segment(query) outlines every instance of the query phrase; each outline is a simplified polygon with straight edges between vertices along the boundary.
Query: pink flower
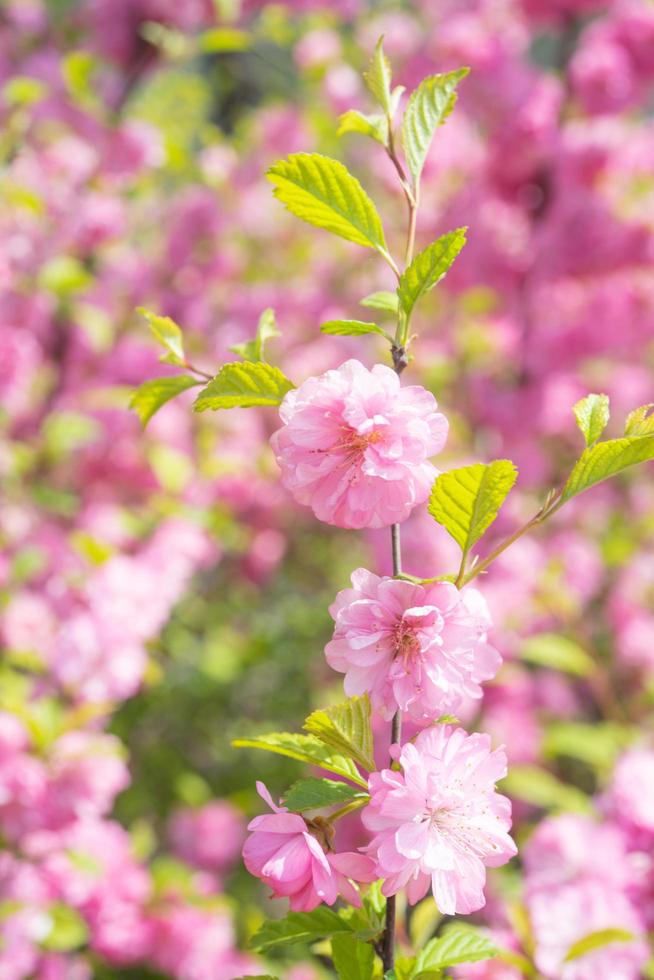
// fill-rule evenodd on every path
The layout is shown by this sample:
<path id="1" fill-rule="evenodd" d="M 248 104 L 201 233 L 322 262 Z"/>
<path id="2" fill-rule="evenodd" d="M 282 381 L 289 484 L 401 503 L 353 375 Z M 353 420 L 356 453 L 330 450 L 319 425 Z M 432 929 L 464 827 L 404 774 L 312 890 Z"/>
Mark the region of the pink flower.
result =
<path id="1" fill-rule="evenodd" d="M 484 906 L 485 868 L 503 865 L 517 852 L 509 833 L 512 806 L 507 798 L 495 792 L 495 782 L 506 775 L 506 757 L 503 750 L 491 751 L 489 736 L 479 734 L 468 735 L 462 730 L 440 725 L 420 732 L 414 743 L 395 748 L 402 771 L 385 770 L 371 774 L 369 781 L 371 801 L 362 814 L 364 825 L 375 834 L 367 850 L 376 858 L 378 876 L 385 878 L 382 893 L 392 896 L 407 885 L 409 902 L 415 903 L 425 895 L 430 883 L 437 906 L 443 914 L 470 913 Z"/>
<path id="2" fill-rule="evenodd" d="M 486 631 L 492 623 L 481 593 L 470 588 L 461 592 L 448 582 L 424 586 L 377 576 L 361 567 L 352 574 L 353 588 L 340 591 L 329 610 L 336 623 L 333 638 L 325 649 L 327 660 L 332 668 L 345 674 L 345 691 L 350 696 L 368 692 L 374 709 L 389 718 L 399 707 L 419 721 L 432 720 L 440 714 L 456 710 L 465 697 L 480 698 L 482 693 L 480 682 L 494 676 L 501 662 L 500 654 L 486 641 Z"/>
<path id="3" fill-rule="evenodd" d="M 332 905 L 340 893 L 348 902 L 358 907 L 361 903 L 358 892 L 350 881 L 368 882 L 375 880 L 374 864 L 369 857 L 353 852 L 333 853 L 325 849 L 318 836 L 325 838 L 316 825 L 275 805 L 263 783 L 257 781 L 257 790 L 274 812 L 257 817 L 247 826 L 251 833 L 243 847 L 243 857 L 246 868 L 271 888 L 275 897 L 289 897 L 291 909 L 295 911 L 311 911 L 322 902 Z"/>
<path id="4" fill-rule="evenodd" d="M 442 450 L 446 440 L 448 425 L 431 394 L 419 386 L 401 387 L 397 375 L 388 367 L 379 364 L 369 370 L 356 360 L 349 360 L 339 368 L 311 378 L 286 396 L 279 410 L 284 426 L 273 435 L 271 443 L 282 472 L 282 481 L 298 502 L 310 506 L 317 518 L 329 524 L 347 528 L 381 527 L 405 520 L 413 507 L 426 500 L 437 471 L 428 459 Z"/>
<path id="5" fill-rule="evenodd" d="M 617 821 L 626 828 L 635 832 L 650 840 L 654 834 L 654 751 L 641 745 L 631 749 L 622 755 L 615 768 L 608 796 L 609 806 Z"/>
<path id="6" fill-rule="evenodd" d="M 170 837 L 174 850 L 181 858 L 194 866 L 207 871 L 222 872 L 228 869 L 239 852 L 244 837 L 244 822 L 242 814 L 227 801 L 215 800 L 198 809 L 182 809 L 173 816 L 170 826 Z"/>

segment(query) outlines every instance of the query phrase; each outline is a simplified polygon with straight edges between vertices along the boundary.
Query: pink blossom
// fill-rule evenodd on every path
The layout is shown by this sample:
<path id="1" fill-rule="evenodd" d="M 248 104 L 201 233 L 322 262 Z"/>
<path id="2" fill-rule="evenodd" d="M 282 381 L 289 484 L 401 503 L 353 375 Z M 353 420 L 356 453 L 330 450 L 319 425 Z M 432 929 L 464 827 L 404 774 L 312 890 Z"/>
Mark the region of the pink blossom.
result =
<path id="1" fill-rule="evenodd" d="M 451 584 L 442 582 L 424 586 L 379 576 L 360 567 L 352 576 L 353 588 L 340 591 L 330 609 L 335 625 L 334 637 L 325 648 L 328 664 L 345 675 L 345 691 L 350 696 L 368 692 L 374 709 L 390 718 L 399 707 L 417 720 L 433 719 L 439 715 L 456 710 L 465 697 L 480 698 L 482 693 L 480 683 L 494 676 L 501 662 L 499 654 L 487 641 L 490 617 L 483 598 L 477 590 L 469 588 L 461 591 Z"/>
<path id="2" fill-rule="evenodd" d="M 414 903 L 423 897 L 431 885 L 436 904 L 443 914 L 470 913 L 484 906 L 485 868 L 503 865 L 517 852 L 509 833 L 511 821 L 511 803 L 495 791 L 495 783 L 506 774 L 506 757 L 503 750 L 491 751 L 490 737 L 480 734 L 467 735 L 462 729 L 439 725 L 422 732 L 397 752 L 401 772 L 387 769 L 371 774 L 369 781 L 371 801 L 362 814 L 364 825 L 375 835 L 366 851 L 375 857 L 379 876 L 384 878 L 383 893 L 390 896 L 406 887 L 410 903 Z"/>
<path id="3" fill-rule="evenodd" d="M 615 768 L 608 796 L 611 811 L 622 825 L 650 838 L 654 838 L 654 753 L 650 748 L 641 746 L 630 749 L 619 760 Z"/>
<path id="4" fill-rule="evenodd" d="M 154 937 L 152 960 L 157 967 L 176 980 L 232 980 L 261 972 L 252 958 L 240 953 L 234 946 L 234 932 L 230 918 L 225 912 L 217 909 L 175 904 L 153 917 Z"/>
<path id="5" fill-rule="evenodd" d="M 169 835 L 174 849 L 183 860 L 203 870 L 221 872 L 227 870 L 236 858 L 242 843 L 244 832 L 244 822 L 242 814 L 227 801 L 215 800 L 198 809 L 184 809 L 177 812 L 172 818 Z"/>
<path id="6" fill-rule="evenodd" d="M 414 506 L 426 500 L 437 471 L 428 459 L 443 449 L 447 434 L 447 421 L 437 410 L 437 403 L 429 392 L 418 386 L 401 387 L 397 375 L 388 367 L 379 364 L 369 370 L 356 360 L 349 360 L 339 368 L 311 378 L 287 394 L 279 410 L 284 426 L 273 435 L 271 443 L 282 472 L 282 481 L 298 502 L 310 506 L 319 520 L 345 528 L 381 527 L 405 520 Z"/>
<path id="7" fill-rule="evenodd" d="M 275 897 L 289 897 L 291 910 L 310 911 L 323 902 L 332 905 L 340 893 L 348 902 L 358 907 L 361 903 L 359 893 L 350 881 L 367 882 L 375 880 L 373 862 L 366 856 L 352 852 L 333 853 L 328 848 L 323 829 L 274 804 L 267 789 L 261 782 L 257 782 L 258 792 L 274 812 L 254 818 L 247 827 L 251 832 L 243 847 L 243 857 L 246 868 L 271 888 Z"/>

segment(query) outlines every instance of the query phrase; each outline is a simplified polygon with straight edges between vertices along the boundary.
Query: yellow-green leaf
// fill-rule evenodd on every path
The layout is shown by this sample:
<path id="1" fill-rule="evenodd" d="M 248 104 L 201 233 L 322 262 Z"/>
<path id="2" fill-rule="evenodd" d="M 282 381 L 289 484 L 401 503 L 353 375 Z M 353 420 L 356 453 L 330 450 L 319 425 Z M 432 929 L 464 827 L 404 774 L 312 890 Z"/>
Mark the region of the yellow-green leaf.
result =
<path id="1" fill-rule="evenodd" d="M 466 243 L 466 234 L 467 228 L 463 227 L 442 236 L 415 256 L 411 264 L 401 276 L 397 290 L 399 303 L 407 318 L 409 318 L 417 301 L 443 278 Z"/>
<path id="2" fill-rule="evenodd" d="M 169 317 L 156 314 L 140 306 L 137 311 L 146 319 L 154 338 L 169 353 L 168 362 L 182 366 L 186 365 L 182 331 L 178 324 Z"/>
<path id="3" fill-rule="evenodd" d="M 641 436 L 630 436 L 601 442 L 586 449 L 575 465 L 562 493 L 561 501 L 565 502 L 595 485 L 635 464 L 654 459 L 654 434 Z"/>
<path id="4" fill-rule="evenodd" d="M 361 776 L 352 759 L 336 752 L 317 737 L 312 735 L 280 732 L 282 733 L 270 733 L 254 737 L 236 739 L 231 743 L 235 747 L 259 749 L 292 758 L 302 762 L 322 768 L 348 779 L 367 790 L 368 784 Z"/>
<path id="5" fill-rule="evenodd" d="M 576 942 L 571 946 L 566 955 L 563 962 L 570 962 L 607 945 L 618 942 L 632 942 L 636 937 L 630 932 L 626 930 L 618 928 L 605 928 L 591 933 Z"/>
<path id="6" fill-rule="evenodd" d="M 383 329 L 376 324 L 368 322 L 356 320 L 333 320 L 325 322 L 321 325 L 320 329 L 322 333 L 338 336 L 357 336 L 374 333 L 379 334 L 392 342 L 392 338 Z"/>
<path id="7" fill-rule="evenodd" d="M 593 394 L 586 396 L 574 405 L 573 410 L 579 428 L 584 436 L 587 446 L 590 446 L 599 439 L 607 425 L 610 417 L 609 398 L 606 394 Z"/>
<path id="8" fill-rule="evenodd" d="M 386 118 L 381 115 L 366 115 L 357 110 L 349 110 L 339 117 L 339 125 L 337 131 L 339 137 L 352 132 L 370 137 L 385 147 L 388 140 L 388 124 Z"/>
<path id="9" fill-rule="evenodd" d="M 317 737 L 327 745 L 357 762 L 369 772 L 375 769 L 371 723 L 371 712 L 369 698 L 365 695 L 361 697 L 353 697 L 340 704 L 313 712 L 306 720 L 303 727 L 308 732 Z"/>
<path id="10" fill-rule="evenodd" d="M 512 765 L 502 784 L 503 791 L 530 804 L 547 810 L 589 813 L 592 809 L 590 799 L 577 787 L 563 783 L 547 770 L 531 765 Z"/>
<path id="11" fill-rule="evenodd" d="M 157 378 L 144 382 L 133 394 L 129 404 L 130 408 L 136 411 L 144 428 L 156 412 L 166 403 L 184 391 L 201 383 L 191 376 L 181 375 L 177 376 Z"/>
<path id="12" fill-rule="evenodd" d="M 365 307 L 397 315 L 399 307 L 399 302 L 397 294 L 389 291 L 376 291 L 363 298 L 359 304 Z"/>
<path id="13" fill-rule="evenodd" d="M 649 403 L 638 408 L 631 412 L 626 419 L 624 436 L 642 436 L 654 434 L 654 415 L 652 411 L 654 408 L 654 403 Z"/>
<path id="14" fill-rule="evenodd" d="M 373 203 L 357 179 L 339 162 L 323 155 L 312 153 L 296 153 L 274 164 L 268 172 L 268 177 L 275 186 L 274 194 L 293 214 L 312 225 L 329 231 L 345 239 L 366 247 L 371 247 L 383 254 L 388 254 L 380 217 Z"/>
<path id="15" fill-rule="evenodd" d="M 201 412 L 208 409 L 215 410 L 239 407 L 266 406 L 275 406 L 281 403 L 286 393 L 295 386 L 278 368 L 263 362 L 254 363 L 247 361 L 229 363 L 223 366 L 215 377 L 199 394 L 194 404 L 194 411 Z"/>
<path id="16" fill-rule="evenodd" d="M 453 109 L 456 101 L 456 86 L 469 72 L 468 67 L 444 74 L 438 74 L 426 78 L 411 95 L 404 115 L 403 126 L 403 143 L 408 166 L 415 183 L 418 183 L 435 130 L 443 124 Z"/>
<path id="17" fill-rule="evenodd" d="M 230 346 L 229 350 L 241 356 L 245 359 L 254 362 L 265 361 L 265 346 L 267 341 L 280 336 L 280 332 L 277 329 L 275 313 L 272 308 L 268 308 L 263 311 L 259 319 L 256 334 L 254 340 Z"/>
<path id="18" fill-rule="evenodd" d="M 390 62 L 383 49 L 383 36 L 378 40 L 370 62 L 363 75 L 367 87 L 384 111 L 385 116 L 392 118 L 396 110 L 399 99 L 405 88 L 399 87 L 393 92 L 392 87 L 392 71 Z"/>
<path id="19" fill-rule="evenodd" d="M 552 633 L 541 633 L 526 638 L 522 643 L 521 652 L 522 659 L 537 665 L 560 671 L 581 677 L 590 676 L 595 668 L 595 663 L 586 651 L 575 641 L 563 635 Z"/>
<path id="20" fill-rule="evenodd" d="M 342 933 L 335 936 L 332 940 L 332 957 L 339 980 L 372 980 L 375 955 L 373 948 L 369 943 L 361 941 L 356 936 Z"/>
<path id="21" fill-rule="evenodd" d="M 503 503 L 514 484 L 517 476 L 517 470 L 510 460 L 497 460 L 487 464 L 480 463 L 446 472 L 437 477 L 432 489 L 429 501 L 429 512 L 439 524 L 443 526 L 459 545 L 466 555 L 496 518 Z"/>

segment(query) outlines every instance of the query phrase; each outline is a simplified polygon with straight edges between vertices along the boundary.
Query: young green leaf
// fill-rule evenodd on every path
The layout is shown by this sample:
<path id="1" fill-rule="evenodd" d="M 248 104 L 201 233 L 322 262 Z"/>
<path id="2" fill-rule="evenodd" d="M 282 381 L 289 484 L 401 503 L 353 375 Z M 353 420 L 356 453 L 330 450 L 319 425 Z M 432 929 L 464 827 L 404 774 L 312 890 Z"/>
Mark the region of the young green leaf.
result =
<path id="1" fill-rule="evenodd" d="M 397 315 L 399 307 L 399 302 L 397 294 L 387 291 L 377 291 L 370 294 L 360 301 L 360 305 L 368 308 L 390 313 L 390 314 Z"/>
<path id="2" fill-rule="evenodd" d="M 372 980 L 374 965 L 374 951 L 371 945 L 358 939 L 353 935 L 343 933 L 334 936 L 332 940 L 332 956 L 339 980 Z"/>
<path id="3" fill-rule="evenodd" d="M 49 952 L 68 953 L 84 945 L 88 939 L 88 928 L 82 916 L 74 909 L 63 903 L 56 902 L 48 907 L 47 914 L 50 924 L 48 933 L 41 941 L 41 946 Z"/>
<path id="4" fill-rule="evenodd" d="M 145 318 L 155 339 L 168 353 L 167 362 L 181 366 L 185 366 L 186 362 L 183 344 L 183 336 L 181 328 L 169 317 L 156 314 L 140 306 L 137 311 Z"/>
<path id="5" fill-rule="evenodd" d="M 587 796 L 577 787 L 563 783 L 548 771 L 533 765 L 512 765 L 507 776 L 502 783 L 503 791 L 534 806 L 549 810 L 587 813 L 592 812 L 591 804 Z"/>
<path id="6" fill-rule="evenodd" d="M 487 464 L 475 464 L 446 472 L 437 477 L 429 498 L 429 512 L 438 523 L 442 525 L 460 546 L 465 556 L 496 518 L 503 503 L 514 484 L 517 476 L 517 470 L 510 460 L 497 460 Z"/>
<path id="7" fill-rule="evenodd" d="M 649 403 L 638 408 L 631 412 L 626 419 L 624 436 L 644 436 L 654 434 L 654 415 L 652 411 L 654 408 L 654 403 Z"/>
<path id="8" fill-rule="evenodd" d="M 627 726 L 612 722 L 592 722 L 557 721 L 548 723 L 543 737 L 542 750 L 545 757 L 565 757 L 580 760 L 603 776 L 610 774 L 620 753 L 634 740 L 635 732 Z"/>
<path id="9" fill-rule="evenodd" d="M 429 941 L 422 951 L 417 954 L 412 980 L 425 980 L 439 970 L 458 964 L 476 962 L 494 957 L 498 952 L 496 945 L 487 937 L 471 927 L 455 925 L 446 930 L 440 937 Z"/>
<path id="10" fill-rule="evenodd" d="M 352 933 L 352 928 L 347 920 L 325 905 L 321 905 L 311 912 L 293 912 L 279 920 L 267 919 L 250 942 L 251 948 L 262 952 L 279 946 L 310 942 L 342 933 Z"/>
<path id="11" fill-rule="evenodd" d="M 568 951 L 563 961 L 565 963 L 570 962 L 607 945 L 618 942 L 632 942 L 635 938 L 634 934 L 626 930 L 619 928 L 605 928 L 591 933 L 574 943 Z"/>
<path id="12" fill-rule="evenodd" d="M 381 220 L 375 206 L 359 182 L 340 162 L 319 154 L 295 153 L 273 165 L 268 172 L 268 177 L 275 186 L 274 194 L 290 212 L 308 223 L 365 247 L 371 247 L 383 254 L 388 255 Z"/>
<path id="13" fill-rule="evenodd" d="M 403 144 L 409 170 L 417 186 L 430 145 L 436 129 L 443 124 L 453 109 L 456 101 L 456 86 L 469 72 L 468 67 L 444 74 L 433 75 L 425 79 L 411 95 L 404 115 L 403 126 Z"/>
<path id="14" fill-rule="evenodd" d="M 654 434 L 641 436 L 630 436 L 601 442 L 584 450 L 580 458 L 575 465 L 562 492 L 561 502 L 565 502 L 593 486 L 635 464 L 654 459 Z"/>
<path id="15" fill-rule="evenodd" d="M 284 802 L 288 809 L 293 812 L 302 812 L 348 802 L 358 797 L 366 797 L 359 788 L 346 783 L 322 778 L 309 778 L 299 780 L 292 785 L 285 795 Z"/>
<path id="16" fill-rule="evenodd" d="M 373 741 L 371 726 L 371 712 L 369 698 L 365 695 L 361 697 L 353 697 L 342 703 L 326 709 L 320 709 L 312 713 L 306 720 L 303 727 L 306 731 L 315 736 L 327 745 L 357 762 L 368 771 L 374 770 Z"/>
<path id="17" fill-rule="evenodd" d="M 138 415 L 144 428 L 157 411 L 165 404 L 185 390 L 201 384 L 197 379 L 186 375 L 165 377 L 149 380 L 140 385 L 132 395 L 129 405 Z"/>
<path id="18" fill-rule="evenodd" d="M 607 425 L 610 417 L 609 398 L 606 394 L 589 394 L 574 405 L 573 410 L 579 428 L 584 436 L 587 446 L 591 446 L 599 439 Z"/>
<path id="19" fill-rule="evenodd" d="M 215 377 L 199 394 L 194 404 L 194 411 L 201 412 L 208 409 L 215 410 L 238 407 L 269 406 L 279 405 L 287 392 L 294 388 L 293 384 L 278 368 L 262 362 L 255 363 L 247 361 L 229 363 L 223 366 Z"/>
<path id="20" fill-rule="evenodd" d="M 433 288 L 445 275 L 466 243 L 466 234 L 467 228 L 463 227 L 442 236 L 419 253 L 401 276 L 397 290 L 399 304 L 408 319 L 411 315 L 414 307 L 420 297 Z"/>
<path id="21" fill-rule="evenodd" d="M 337 131 L 339 137 L 349 133 L 356 133 L 370 137 L 385 147 L 388 140 L 388 121 L 383 115 L 366 115 L 357 110 L 349 110 L 339 117 L 339 125 Z"/>
<path id="22" fill-rule="evenodd" d="M 590 676 L 596 667 L 593 660 L 578 643 L 562 635 L 553 633 L 541 633 L 526 638 L 522 644 L 521 653 L 522 660 L 541 666 L 571 674 L 580 677 Z"/>
<path id="23" fill-rule="evenodd" d="M 392 71 L 390 63 L 383 49 L 383 35 L 377 43 L 368 67 L 363 75 L 367 87 L 384 111 L 385 116 L 392 119 L 396 111 L 404 87 L 399 86 L 392 90 Z"/>
<path id="24" fill-rule="evenodd" d="M 292 758 L 327 770 L 348 779 L 367 790 L 368 786 L 367 781 L 363 779 L 353 761 L 335 752 L 321 740 L 312 735 L 287 733 L 283 732 L 233 740 L 232 745 L 236 747 L 260 749 Z"/>
<path id="25" fill-rule="evenodd" d="M 392 339 L 389 334 L 376 324 L 368 322 L 356 320 L 331 320 L 322 324 L 320 328 L 321 332 L 332 335 L 341 336 L 357 336 L 374 333 L 383 336 L 392 343 Z"/>
<path id="26" fill-rule="evenodd" d="M 265 345 L 267 341 L 280 336 L 280 332 L 277 329 L 275 313 L 272 308 L 266 308 L 259 318 L 255 340 L 233 345 L 228 349 L 249 361 L 256 362 L 265 361 Z"/>

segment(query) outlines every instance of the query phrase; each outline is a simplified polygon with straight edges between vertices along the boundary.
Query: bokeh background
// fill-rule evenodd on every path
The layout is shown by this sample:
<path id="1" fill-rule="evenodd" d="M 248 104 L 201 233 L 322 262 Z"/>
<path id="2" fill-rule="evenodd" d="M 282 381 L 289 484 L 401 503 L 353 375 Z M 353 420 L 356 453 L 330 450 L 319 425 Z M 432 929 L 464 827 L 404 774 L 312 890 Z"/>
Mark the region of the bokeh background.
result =
<path id="1" fill-rule="evenodd" d="M 437 136 L 426 167 L 418 238 L 424 244 L 456 225 L 469 224 L 469 244 L 444 284 L 425 302 L 408 377 L 430 387 L 452 424 L 443 467 L 508 455 L 520 468 L 518 491 L 497 528 L 498 536 L 531 514 L 581 450 L 570 406 L 589 390 L 610 394 L 616 435 L 628 410 L 654 399 L 654 5 L 648 0 L 298 0 L 1 0 L 0 5 L 0 804 L 0 978 L 225 980 L 269 971 L 289 980 L 331 977 L 318 950 L 297 947 L 266 962 L 243 950 L 265 915 L 279 914 L 238 862 L 245 820 L 260 810 L 255 778 L 280 796 L 301 771 L 292 760 L 230 747 L 232 737 L 299 727 L 310 708 L 343 694 L 321 653 L 331 631 L 327 607 L 357 565 L 389 571 L 388 535 L 345 533 L 318 525 L 281 490 L 267 441 L 278 420 L 269 409 L 193 415 L 187 396 L 163 408 L 144 433 L 127 403 L 140 381 L 169 373 L 135 308 L 142 304 L 182 324 L 193 361 L 209 372 L 233 357 L 228 348 L 253 336 L 261 310 L 274 307 L 282 337 L 270 343 L 270 357 L 297 381 L 355 355 L 370 364 L 387 356 L 381 343 L 321 336 L 318 325 L 329 317 L 366 317 L 358 301 L 373 290 L 392 288 L 387 271 L 369 254 L 298 223 L 273 200 L 264 170 L 287 152 L 315 149 L 346 160 L 377 201 L 395 246 L 402 239 L 404 217 L 391 166 L 375 144 L 336 134 L 339 113 L 370 105 L 359 73 L 381 33 L 400 82 L 410 87 L 432 72 L 470 65 L 455 114 Z M 647 465 L 570 503 L 543 531 L 518 543 L 481 582 L 496 624 L 493 640 L 507 660 L 498 678 L 462 720 L 507 745 L 520 859 L 492 875 L 485 914 L 477 916 L 517 958 L 462 970 L 458 976 L 510 980 L 527 975 L 572 980 L 650 977 L 647 932 L 654 923 L 654 747 L 654 485 Z M 404 528 L 406 570 L 424 576 L 453 571 L 457 556 L 445 533 L 419 510 Z M 590 932 L 617 925 L 633 937 L 563 963 L 570 945 Z M 430 898 L 409 915 L 402 932 L 420 944 L 440 925 Z M 352 845 L 361 842 L 355 820 L 343 831 Z"/>

